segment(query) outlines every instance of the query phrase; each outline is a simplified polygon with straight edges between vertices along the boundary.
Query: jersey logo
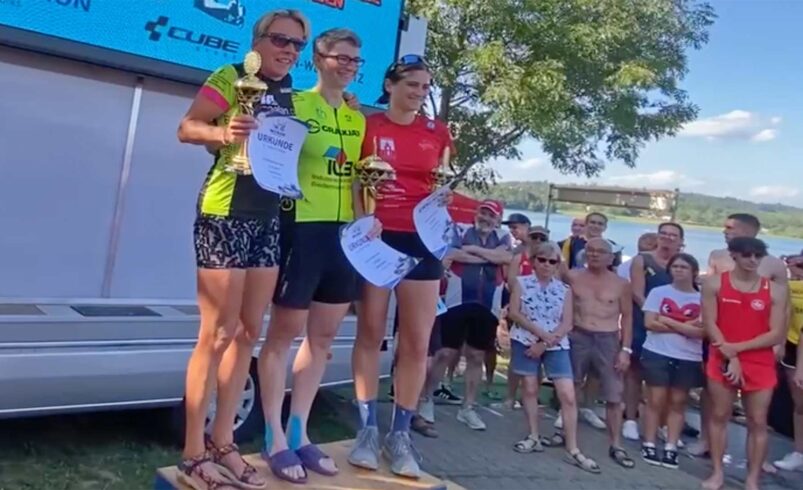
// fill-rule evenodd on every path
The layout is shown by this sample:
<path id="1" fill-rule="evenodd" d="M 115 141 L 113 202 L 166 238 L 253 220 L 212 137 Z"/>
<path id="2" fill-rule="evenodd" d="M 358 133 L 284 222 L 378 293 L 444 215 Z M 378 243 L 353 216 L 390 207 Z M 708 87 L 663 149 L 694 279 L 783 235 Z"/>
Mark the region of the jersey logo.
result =
<path id="1" fill-rule="evenodd" d="M 701 312 L 701 308 L 699 304 L 694 303 L 690 303 L 680 306 L 675 301 L 670 298 L 664 298 L 661 303 L 659 311 L 661 315 L 680 322 L 685 322 L 699 317 Z"/>
<path id="2" fill-rule="evenodd" d="M 324 153 L 324 156 L 327 160 L 327 173 L 330 175 L 348 177 L 352 176 L 352 171 L 353 163 L 348 161 L 346 153 L 342 149 L 332 146 Z"/>
<path id="3" fill-rule="evenodd" d="M 381 137 L 379 140 L 379 151 L 387 155 L 392 155 L 395 151 L 395 142 L 392 138 L 386 137 Z"/>
<path id="4" fill-rule="evenodd" d="M 753 310 L 758 311 L 763 311 L 766 307 L 766 305 L 764 301 L 760 299 L 755 299 L 751 301 L 750 305 Z"/>

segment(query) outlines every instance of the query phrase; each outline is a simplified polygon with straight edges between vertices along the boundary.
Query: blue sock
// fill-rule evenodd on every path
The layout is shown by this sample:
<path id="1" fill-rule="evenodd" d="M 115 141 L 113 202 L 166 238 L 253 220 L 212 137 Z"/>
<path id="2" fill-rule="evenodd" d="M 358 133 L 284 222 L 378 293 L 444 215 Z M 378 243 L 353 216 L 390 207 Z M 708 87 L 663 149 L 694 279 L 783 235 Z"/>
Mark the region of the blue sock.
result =
<path id="1" fill-rule="evenodd" d="M 288 449 L 295 451 L 301 447 L 302 439 L 303 425 L 301 417 L 295 414 L 291 414 L 288 420 L 287 437 Z"/>
<path id="2" fill-rule="evenodd" d="M 408 410 L 403 408 L 398 405 L 394 405 L 394 411 L 391 432 L 408 432 L 410 428 L 412 418 L 414 414 L 414 410 Z"/>
<path id="3" fill-rule="evenodd" d="M 368 426 L 375 427 L 377 426 L 376 406 L 376 399 L 365 401 L 358 401 L 357 403 L 359 411 L 360 419 L 363 428 Z"/>
<path id="4" fill-rule="evenodd" d="M 273 445 L 273 431 L 271 425 L 266 423 L 265 427 L 264 444 L 265 444 L 264 448 L 264 452 L 269 455 L 272 449 Z"/>

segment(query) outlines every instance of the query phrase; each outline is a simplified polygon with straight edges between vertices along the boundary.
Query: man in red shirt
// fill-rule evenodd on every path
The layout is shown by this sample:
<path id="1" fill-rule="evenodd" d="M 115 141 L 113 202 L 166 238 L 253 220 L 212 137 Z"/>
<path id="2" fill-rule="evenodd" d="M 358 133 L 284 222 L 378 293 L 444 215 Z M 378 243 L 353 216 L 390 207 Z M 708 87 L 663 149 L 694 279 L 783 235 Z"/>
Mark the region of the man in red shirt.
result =
<path id="1" fill-rule="evenodd" d="M 767 454 L 767 414 L 777 379 L 773 346 L 781 342 L 785 333 L 785 290 L 776 286 L 767 278 L 759 274 L 760 261 L 767 256 L 767 248 L 763 241 L 750 237 L 737 237 L 728 242 L 728 251 L 734 264 L 734 270 L 713 275 L 704 282 L 702 299 L 704 328 L 711 343 L 709 355 L 705 368 L 712 405 L 709 439 L 713 469 L 711 476 L 702 483 L 705 490 L 719 490 L 724 485 L 723 457 L 726 446 L 727 427 L 737 389 L 741 391 L 747 417 L 747 445 L 748 473 L 745 484 L 746 490 L 757 490 L 762 464 Z"/>

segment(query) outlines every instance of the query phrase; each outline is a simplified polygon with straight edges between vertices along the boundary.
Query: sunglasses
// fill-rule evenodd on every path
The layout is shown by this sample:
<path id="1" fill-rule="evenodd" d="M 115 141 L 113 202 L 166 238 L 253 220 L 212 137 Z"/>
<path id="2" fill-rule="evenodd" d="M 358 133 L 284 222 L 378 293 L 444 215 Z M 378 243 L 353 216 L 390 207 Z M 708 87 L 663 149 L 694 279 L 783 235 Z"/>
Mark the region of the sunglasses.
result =
<path id="1" fill-rule="evenodd" d="M 343 66 L 347 66 L 352 63 L 359 67 L 365 63 L 365 59 L 358 57 L 351 57 L 343 54 L 337 55 L 326 55 L 321 53 L 317 53 L 320 57 L 328 59 L 335 59 L 339 65 Z"/>
<path id="2" fill-rule="evenodd" d="M 408 54 L 403 56 L 397 61 L 392 64 L 388 71 L 391 72 L 395 72 L 401 69 L 402 70 L 407 67 L 414 66 L 422 66 L 429 70 L 429 66 L 424 57 L 420 55 L 414 54 Z"/>
<path id="3" fill-rule="evenodd" d="M 262 37 L 269 39 L 271 43 L 276 47 L 280 48 L 284 48 L 292 44 L 296 52 L 301 52 L 306 47 L 307 43 L 305 40 L 303 40 L 287 36 L 283 34 L 275 33 L 267 33 Z"/>
<path id="4" fill-rule="evenodd" d="M 534 234 L 530 234 L 529 237 L 533 240 L 543 241 L 547 241 L 548 237 L 547 236 L 540 233 L 536 233 Z"/>
<path id="5" fill-rule="evenodd" d="M 557 265 L 559 261 L 556 259 L 550 259 L 543 257 L 535 257 L 536 261 L 543 264 L 547 263 L 550 265 Z"/>

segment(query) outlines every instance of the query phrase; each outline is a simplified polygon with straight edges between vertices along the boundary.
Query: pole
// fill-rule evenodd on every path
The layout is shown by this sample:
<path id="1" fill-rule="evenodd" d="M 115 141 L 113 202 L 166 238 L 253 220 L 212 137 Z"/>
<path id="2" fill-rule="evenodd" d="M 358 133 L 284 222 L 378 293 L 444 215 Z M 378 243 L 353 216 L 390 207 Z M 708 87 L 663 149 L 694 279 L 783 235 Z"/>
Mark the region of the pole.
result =
<path id="1" fill-rule="evenodd" d="M 549 222 L 551 210 L 552 198 L 553 184 L 550 183 L 548 186 L 548 195 L 546 211 L 545 223 L 544 227 L 549 231 Z"/>

